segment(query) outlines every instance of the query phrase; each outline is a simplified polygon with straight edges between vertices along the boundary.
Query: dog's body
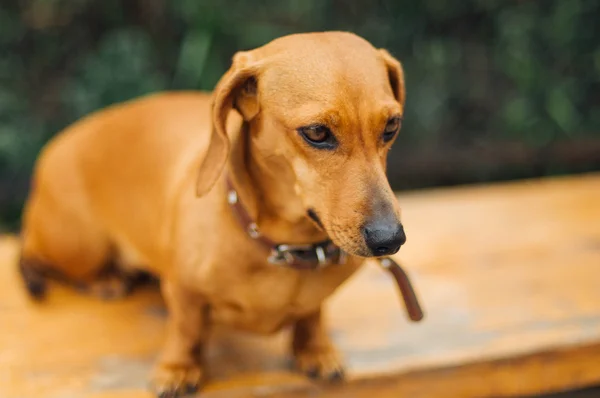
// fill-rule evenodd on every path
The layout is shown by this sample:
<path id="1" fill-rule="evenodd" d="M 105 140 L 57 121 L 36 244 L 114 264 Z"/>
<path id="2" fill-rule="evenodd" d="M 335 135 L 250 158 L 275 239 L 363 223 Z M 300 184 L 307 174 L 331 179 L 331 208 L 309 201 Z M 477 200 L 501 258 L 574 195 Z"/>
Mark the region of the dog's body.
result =
<path id="1" fill-rule="evenodd" d="M 403 77 L 399 62 L 351 34 L 335 32 L 289 36 L 253 51 L 237 54 L 233 65 L 216 88 L 213 97 L 202 93 L 161 93 L 102 110 L 72 125 L 45 148 L 36 165 L 32 191 L 24 212 L 21 268 L 26 279 L 42 294 L 44 271 L 50 270 L 103 294 L 124 292 L 124 275 L 137 269 L 149 270 L 160 277 L 162 290 L 170 312 L 167 340 L 153 380 L 157 392 L 171 397 L 198 386 L 203 375 L 200 353 L 211 323 L 217 322 L 256 332 L 272 333 L 289 324 L 294 326 L 293 350 L 301 369 L 329 379 L 341 375 L 341 364 L 327 335 L 321 315 L 322 302 L 360 266 L 366 256 L 394 253 L 403 242 L 398 230 L 398 209 L 384 173 L 387 144 L 379 140 L 392 115 L 401 115 L 404 102 Z M 268 250 L 250 237 L 235 217 L 228 202 L 228 178 L 235 186 L 238 194 L 264 235 L 277 242 L 304 244 L 331 239 L 350 255 L 345 263 L 312 270 L 300 270 L 268 263 Z M 307 128 L 311 138 L 328 130 L 335 138 L 330 149 L 316 149 L 322 143 L 296 136 Z M 295 53 L 308 64 L 308 76 L 288 54 Z M 106 266 L 115 263 L 119 272 L 107 273 Z M 358 54 L 348 57 L 346 53 L 349 46 Z M 304 77 L 294 82 L 294 73 Z"/>

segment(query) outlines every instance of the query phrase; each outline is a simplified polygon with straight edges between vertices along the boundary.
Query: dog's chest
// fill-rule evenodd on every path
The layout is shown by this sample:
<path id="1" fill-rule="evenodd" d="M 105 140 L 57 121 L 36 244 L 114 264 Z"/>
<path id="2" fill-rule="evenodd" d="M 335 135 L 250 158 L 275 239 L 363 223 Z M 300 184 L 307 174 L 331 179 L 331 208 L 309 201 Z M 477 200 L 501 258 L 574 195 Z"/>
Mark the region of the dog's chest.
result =
<path id="1" fill-rule="evenodd" d="M 251 272 L 240 273 L 239 278 L 229 278 L 227 291 L 215 292 L 211 300 L 212 316 L 215 322 L 226 324 L 250 331 L 262 333 L 272 333 L 294 321 L 317 311 L 323 303 L 361 264 L 357 261 L 352 261 L 341 266 L 335 265 L 325 269 L 310 271 L 301 271 L 276 267 L 271 265 L 259 267 Z"/>

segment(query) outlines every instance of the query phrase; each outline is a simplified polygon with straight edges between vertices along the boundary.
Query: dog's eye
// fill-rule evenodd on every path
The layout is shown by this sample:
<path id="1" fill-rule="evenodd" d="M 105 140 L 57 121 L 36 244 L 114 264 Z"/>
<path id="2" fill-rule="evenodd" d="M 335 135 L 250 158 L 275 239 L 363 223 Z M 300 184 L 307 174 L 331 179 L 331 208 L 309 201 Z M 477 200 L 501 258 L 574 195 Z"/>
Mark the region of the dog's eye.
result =
<path id="1" fill-rule="evenodd" d="M 399 130 L 401 125 L 401 118 L 396 116 L 392 118 L 388 121 L 383 134 L 383 138 L 384 142 L 388 142 L 392 140 Z"/>
<path id="2" fill-rule="evenodd" d="M 334 149 L 337 144 L 335 138 L 331 132 L 326 126 L 322 125 L 313 125 L 309 126 L 298 128 L 299 135 L 300 134 L 304 140 L 312 146 L 321 149 Z"/>

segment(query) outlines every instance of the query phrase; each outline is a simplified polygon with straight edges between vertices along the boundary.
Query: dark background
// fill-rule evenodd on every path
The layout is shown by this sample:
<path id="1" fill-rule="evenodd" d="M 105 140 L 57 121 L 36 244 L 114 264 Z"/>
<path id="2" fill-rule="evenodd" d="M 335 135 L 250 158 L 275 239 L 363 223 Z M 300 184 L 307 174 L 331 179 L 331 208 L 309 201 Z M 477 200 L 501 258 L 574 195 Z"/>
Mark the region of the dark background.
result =
<path id="1" fill-rule="evenodd" d="M 296 32 L 327 30 L 350 30 L 366 38 L 376 46 L 386 48 L 403 62 L 407 81 L 407 105 L 403 130 L 390 156 L 389 175 L 393 187 L 399 190 L 600 170 L 600 0 L 384 0 L 287 0 L 240 1 L 236 0 L 0 0 L 0 229 L 14 229 L 18 224 L 21 206 L 27 191 L 32 165 L 41 146 L 54 134 L 83 115 L 107 105 L 158 90 L 175 89 L 211 89 L 227 67 L 234 52 L 259 46 L 278 36 Z"/>

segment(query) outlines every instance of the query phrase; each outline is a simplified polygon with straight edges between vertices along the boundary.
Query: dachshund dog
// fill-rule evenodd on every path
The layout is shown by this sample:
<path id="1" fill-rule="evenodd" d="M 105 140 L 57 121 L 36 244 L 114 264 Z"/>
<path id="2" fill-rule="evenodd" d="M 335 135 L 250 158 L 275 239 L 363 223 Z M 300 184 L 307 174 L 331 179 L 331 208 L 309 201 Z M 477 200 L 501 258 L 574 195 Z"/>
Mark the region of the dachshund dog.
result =
<path id="1" fill-rule="evenodd" d="M 259 333 L 272 333 L 290 325 L 292 332 L 291 349 L 299 369 L 318 379 L 333 380 L 343 378 L 343 362 L 329 338 L 322 309 L 325 300 L 370 257 L 385 257 L 397 252 L 406 239 L 400 219 L 400 209 L 386 176 L 386 156 L 400 129 L 406 96 L 402 65 L 384 49 L 377 49 L 360 37 L 346 32 L 321 32 L 285 36 L 256 49 L 235 53 L 230 67 L 211 94 L 198 92 L 171 92 L 155 94 L 99 110 L 68 127 L 47 144 L 38 159 L 23 216 L 20 272 L 30 293 L 39 300 L 45 295 L 47 278 L 59 276 L 105 298 L 126 294 L 139 271 L 157 275 L 168 310 L 166 340 L 152 376 L 152 387 L 159 397 L 176 397 L 200 389 L 205 373 L 202 354 L 212 324 L 220 323 Z"/>

